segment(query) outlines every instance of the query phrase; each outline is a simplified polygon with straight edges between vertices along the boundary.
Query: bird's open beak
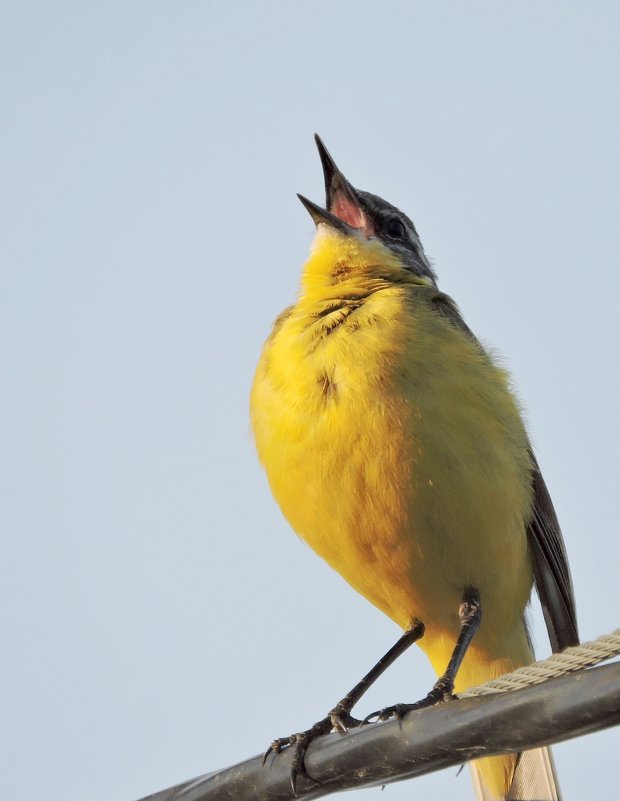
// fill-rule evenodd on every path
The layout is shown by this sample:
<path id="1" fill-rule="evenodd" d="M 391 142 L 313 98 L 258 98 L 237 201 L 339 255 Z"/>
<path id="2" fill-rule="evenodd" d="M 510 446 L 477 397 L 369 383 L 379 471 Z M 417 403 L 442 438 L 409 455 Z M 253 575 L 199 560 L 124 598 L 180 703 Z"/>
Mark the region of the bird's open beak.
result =
<path id="1" fill-rule="evenodd" d="M 323 167 L 326 195 L 326 210 L 301 195 L 298 196 L 316 224 L 325 223 L 345 233 L 351 233 L 351 229 L 356 229 L 370 236 L 371 228 L 354 189 L 340 171 L 319 136 L 315 133 L 315 139 Z"/>
<path id="2" fill-rule="evenodd" d="M 317 226 L 321 223 L 325 223 L 334 228 L 344 233 L 350 234 L 354 230 L 351 226 L 327 210 L 322 208 L 304 196 L 298 193 L 298 197 L 310 215 Z"/>
<path id="3" fill-rule="evenodd" d="M 326 206 L 329 211 L 352 227 L 359 229 L 365 227 L 366 219 L 355 190 L 338 168 L 320 137 L 315 133 L 315 140 L 321 160 L 323 169 L 326 195 Z"/>

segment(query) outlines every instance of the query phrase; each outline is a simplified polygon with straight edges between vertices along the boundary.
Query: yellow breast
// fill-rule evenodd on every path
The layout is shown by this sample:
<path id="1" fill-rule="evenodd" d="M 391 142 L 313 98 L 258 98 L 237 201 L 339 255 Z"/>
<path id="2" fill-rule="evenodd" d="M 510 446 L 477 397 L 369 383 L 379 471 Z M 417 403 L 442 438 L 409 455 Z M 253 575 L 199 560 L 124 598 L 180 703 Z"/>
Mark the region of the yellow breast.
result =
<path id="1" fill-rule="evenodd" d="M 526 433 L 505 373 L 496 367 L 465 328 L 451 300 L 426 281 L 405 271 L 394 254 L 375 240 L 341 235 L 320 225 L 313 251 L 305 267 L 300 299 L 278 319 L 261 355 L 252 390 L 251 417 L 258 451 L 275 497 L 294 530 L 350 584 L 404 629 L 417 617 L 427 626 L 421 645 L 439 676 L 445 670 L 459 631 L 458 610 L 464 588 L 473 584 L 481 592 L 482 624 L 457 674 L 456 692 L 532 661 L 522 614 L 533 584 L 526 532 L 532 508 L 531 465 Z M 513 778 L 515 755 L 479 760 L 478 767 L 494 794 L 503 798 Z"/>
<path id="2" fill-rule="evenodd" d="M 458 607 L 464 586 L 478 586 L 485 611 L 477 645 L 516 624 L 530 593 L 531 577 L 525 530 L 531 507 L 530 468 L 526 437 L 520 415 L 504 376 L 472 338 L 437 309 L 450 301 L 422 279 L 406 274 L 379 243 L 360 243 L 331 232 L 320 235 L 305 270 L 301 299 L 279 318 L 261 356 L 251 395 L 252 422 L 258 451 L 276 500 L 295 531 L 357 590 L 404 628 L 417 616 L 428 626 L 424 646 L 438 666 L 452 647 L 458 630 Z M 502 575 L 496 566 L 507 563 L 515 566 L 510 576 Z"/>

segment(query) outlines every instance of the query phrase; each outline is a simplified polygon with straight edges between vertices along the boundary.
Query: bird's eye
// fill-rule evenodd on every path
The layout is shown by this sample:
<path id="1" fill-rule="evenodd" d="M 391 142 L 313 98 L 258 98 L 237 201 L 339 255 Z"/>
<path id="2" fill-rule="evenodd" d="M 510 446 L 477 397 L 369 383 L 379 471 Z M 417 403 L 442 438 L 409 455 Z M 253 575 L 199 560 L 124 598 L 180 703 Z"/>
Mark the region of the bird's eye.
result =
<path id="1" fill-rule="evenodd" d="M 390 238 L 397 239 L 404 239 L 406 235 L 406 230 L 404 225 L 400 219 L 396 217 L 391 217 L 386 220 L 385 227 L 385 231 Z"/>

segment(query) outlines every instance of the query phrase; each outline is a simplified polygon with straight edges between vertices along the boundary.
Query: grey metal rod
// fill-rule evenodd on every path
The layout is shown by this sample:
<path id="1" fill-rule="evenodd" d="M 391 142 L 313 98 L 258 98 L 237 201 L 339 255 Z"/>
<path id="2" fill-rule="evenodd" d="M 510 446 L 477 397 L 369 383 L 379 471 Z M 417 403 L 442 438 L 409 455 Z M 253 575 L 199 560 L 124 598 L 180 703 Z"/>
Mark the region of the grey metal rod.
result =
<path id="1" fill-rule="evenodd" d="M 371 786 L 409 778 L 463 763 L 473 758 L 523 750 L 588 734 L 620 723 L 620 662 L 580 671 L 517 691 L 464 699 L 409 713 L 401 720 L 371 725 L 344 735 L 332 734 L 317 739 L 309 748 L 306 758 L 307 771 L 321 783 L 315 786 L 299 776 L 297 798 L 314 799 L 337 791 Z M 290 801 L 294 798 L 290 784 L 290 754 L 286 751 L 269 757 L 264 768 L 260 756 L 150 795 L 140 801 Z"/>

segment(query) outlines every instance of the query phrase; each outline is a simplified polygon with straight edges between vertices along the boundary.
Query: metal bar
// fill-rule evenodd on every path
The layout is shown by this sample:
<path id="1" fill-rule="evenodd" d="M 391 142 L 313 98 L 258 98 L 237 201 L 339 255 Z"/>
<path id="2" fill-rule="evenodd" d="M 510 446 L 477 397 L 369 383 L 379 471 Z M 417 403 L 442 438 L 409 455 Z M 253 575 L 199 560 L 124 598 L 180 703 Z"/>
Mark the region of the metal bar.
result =
<path id="1" fill-rule="evenodd" d="M 438 706 L 409 713 L 401 720 L 371 725 L 344 735 L 332 734 L 317 739 L 309 748 L 306 758 L 307 771 L 320 783 L 312 784 L 299 776 L 296 798 L 313 799 L 338 791 L 371 786 L 406 779 L 466 762 L 473 758 L 524 750 L 588 734 L 620 723 L 620 662 L 604 666 L 577 672 L 517 691 L 457 700 Z M 140 801 L 290 801 L 294 798 L 290 783 L 290 754 L 286 751 L 269 757 L 264 768 L 260 756 L 153 794 Z"/>

